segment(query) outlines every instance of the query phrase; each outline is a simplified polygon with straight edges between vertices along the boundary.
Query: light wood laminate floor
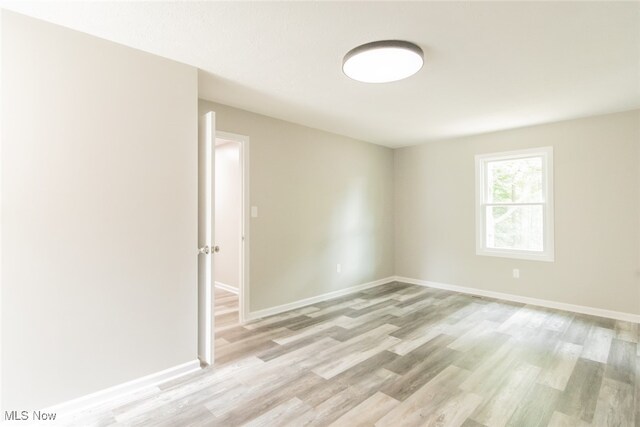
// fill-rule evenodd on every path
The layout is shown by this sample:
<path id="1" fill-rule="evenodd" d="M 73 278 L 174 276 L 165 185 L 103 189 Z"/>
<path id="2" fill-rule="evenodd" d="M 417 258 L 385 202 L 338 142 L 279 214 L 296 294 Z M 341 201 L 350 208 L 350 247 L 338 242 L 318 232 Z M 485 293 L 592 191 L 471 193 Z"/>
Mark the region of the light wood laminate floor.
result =
<path id="1" fill-rule="evenodd" d="M 216 333 L 219 334 L 223 331 L 232 327 L 239 325 L 239 304 L 238 295 L 228 291 L 216 287 L 214 291 L 214 325 Z"/>
<path id="2" fill-rule="evenodd" d="M 452 292 L 397 283 L 393 283 L 246 324 L 226 327 L 218 332 L 215 366 L 81 414 L 74 421 L 79 424 L 149 426 L 328 426 L 516 426 L 621 426 L 639 426 L 638 401 L 640 397 L 638 331 L 636 324 L 472 296 Z"/>

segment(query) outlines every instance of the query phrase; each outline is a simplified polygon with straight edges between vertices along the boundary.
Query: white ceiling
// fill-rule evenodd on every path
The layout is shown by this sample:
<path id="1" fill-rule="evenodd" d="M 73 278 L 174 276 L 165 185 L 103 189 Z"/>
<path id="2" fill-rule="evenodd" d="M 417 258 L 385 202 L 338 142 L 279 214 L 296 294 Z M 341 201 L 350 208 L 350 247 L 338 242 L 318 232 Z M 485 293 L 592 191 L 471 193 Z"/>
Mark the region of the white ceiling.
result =
<path id="1" fill-rule="evenodd" d="M 200 71 L 200 97 L 317 128 L 392 147 L 617 111 L 640 107 L 640 2 L 341 2 L 171 2 L 159 3 L 119 2 L 115 3 L 2 1 L 3 7 L 199 67 Z M 425 52 L 425 65 L 419 73 L 405 81 L 383 84 L 366 84 L 352 81 L 341 73 L 342 56 L 356 45 L 380 39 L 402 39 L 418 43 Z"/>

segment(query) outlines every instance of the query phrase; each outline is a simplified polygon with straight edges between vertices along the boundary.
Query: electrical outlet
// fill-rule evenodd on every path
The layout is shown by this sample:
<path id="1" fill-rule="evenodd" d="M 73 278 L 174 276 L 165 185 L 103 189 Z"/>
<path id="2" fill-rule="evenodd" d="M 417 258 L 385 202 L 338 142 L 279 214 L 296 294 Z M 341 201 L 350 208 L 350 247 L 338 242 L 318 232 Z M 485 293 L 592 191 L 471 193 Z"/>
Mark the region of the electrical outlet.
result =
<path id="1" fill-rule="evenodd" d="M 519 279 L 520 275 L 520 273 L 519 269 L 513 269 L 513 278 L 515 279 Z"/>
<path id="2" fill-rule="evenodd" d="M 337 273 L 341 273 L 341 264 L 337 264 L 337 265 L 336 269 Z"/>

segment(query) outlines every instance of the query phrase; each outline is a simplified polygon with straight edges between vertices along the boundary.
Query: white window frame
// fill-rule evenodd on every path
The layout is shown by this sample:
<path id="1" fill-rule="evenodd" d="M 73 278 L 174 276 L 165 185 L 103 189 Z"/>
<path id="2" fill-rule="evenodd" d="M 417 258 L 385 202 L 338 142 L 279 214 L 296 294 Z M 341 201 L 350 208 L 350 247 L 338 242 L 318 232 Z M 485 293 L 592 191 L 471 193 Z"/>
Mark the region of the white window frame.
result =
<path id="1" fill-rule="evenodd" d="M 476 177 L 476 255 L 553 262 L 554 260 L 554 218 L 553 195 L 553 147 L 543 147 L 531 149 L 475 155 Z M 543 205 L 543 252 L 512 249 L 504 249 L 486 248 L 486 207 L 494 205 L 515 205 L 519 206 L 526 205 Z M 532 157 L 542 157 L 542 193 L 543 201 L 539 203 L 487 203 L 488 188 L 487 171 L 486 165 L 490 162 L 519 159 Z"/>

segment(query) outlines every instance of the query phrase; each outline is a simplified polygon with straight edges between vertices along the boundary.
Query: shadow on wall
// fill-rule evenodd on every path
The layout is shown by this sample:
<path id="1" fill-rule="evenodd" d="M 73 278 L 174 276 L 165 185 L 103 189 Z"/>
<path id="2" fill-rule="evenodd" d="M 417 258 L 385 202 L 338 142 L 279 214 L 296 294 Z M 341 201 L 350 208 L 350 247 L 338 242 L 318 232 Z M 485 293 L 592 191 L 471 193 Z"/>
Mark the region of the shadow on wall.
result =
<path id="1" fill-rule="evenodd" d="M 303 291 L 314 282 L 319 282 L 324 293 L 362 284 L 364 278 L 374 279 L 375 271 L 375 261 L 382 254 L 382 244 L 375 239 L 376 218 L 371 213 L 376 211 L 375 203 L 374 186 L 368 182 L 366 178 L 360 178 L 340 191 L 339 203 L 324 203 L 322 207 L 310 200 L 305 206 L 301 206 L 300 216 L 305 215 L 305 211 L 315 210 L 315 216 L 319 215 L 330 220 L 319 222 L 307 230 L 294 230 L 285 237 L 287 250 L 295 253 L 295 257 L 300 261 L 294 265 L 283 266 L 281 282 L 300 284 L 294 291 L 295 300 L 312 296 Z M 337 189 L 331 188 L 327 193 L 335 193 Z M 341 267 L 341 272 L 336 271 L 339 263 Z M 310 238 L 313 244 L 308 244 Z"/>
<path id="2" fill-rule="evenodd" d="M 376 261 L 381 256 L 383 243 L 376 241 L 376 217 L 372 214 L 378 210 L 375 204 L 375 186 L 365 178 L 361 177 L 346 188 L 339 204 L 334 211 L 331 223 L 331 229 L 328 234 L 331 238 L 329 255 L 333 260 L 333 271 L 336 272 L 336 265 L 341 264 L 342 272 L 337 275 L 337 279 L 331 286 L 337 289 L 362 284 L 364 278 L 374 278 Z"/>

